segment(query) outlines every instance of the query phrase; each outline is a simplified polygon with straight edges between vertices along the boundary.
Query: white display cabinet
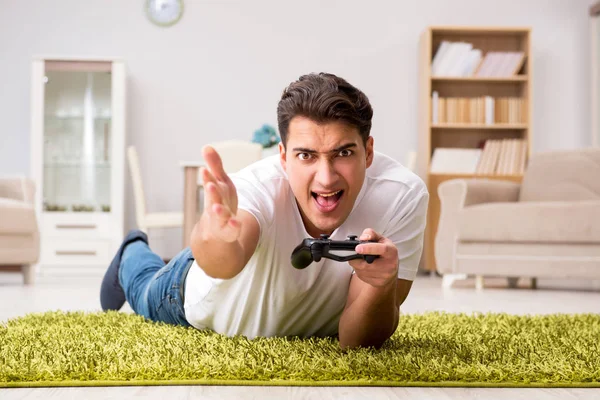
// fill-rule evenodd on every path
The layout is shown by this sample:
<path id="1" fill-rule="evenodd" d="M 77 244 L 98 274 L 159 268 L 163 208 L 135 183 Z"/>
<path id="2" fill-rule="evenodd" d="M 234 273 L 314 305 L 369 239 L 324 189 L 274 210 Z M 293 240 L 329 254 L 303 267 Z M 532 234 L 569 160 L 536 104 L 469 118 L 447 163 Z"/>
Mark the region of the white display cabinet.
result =
<path id="1" fill-rule="evenodd" d="M 36 210 L 39 222 L 41 252 L 37 270 L 40 275 L 66 273 L 73 275 L 100 273 L 105 270 L 122 241 L 124 227 L 125 69 L 123 62 L 115 60 L 36 58 L 32 66 L 31 119 L 31 173 L 36 183 Z"/>

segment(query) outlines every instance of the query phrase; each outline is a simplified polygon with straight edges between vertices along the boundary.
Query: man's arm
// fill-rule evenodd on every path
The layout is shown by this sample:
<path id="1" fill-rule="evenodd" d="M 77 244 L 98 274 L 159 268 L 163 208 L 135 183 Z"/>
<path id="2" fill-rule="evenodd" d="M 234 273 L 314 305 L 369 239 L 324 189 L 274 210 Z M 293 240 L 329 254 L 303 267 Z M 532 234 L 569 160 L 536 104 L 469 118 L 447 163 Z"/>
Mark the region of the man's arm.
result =
<path id="1" fill-rule="evenodd" d="M 260 232 L 260 228 L 258 222 L 253 215 L 244 210 L 238 210 L 238 200 L 236 187 L 223 169 L 221 158 L 211 146 L 204 146 L 203 151 L 203 156 L 208 168 L 202 168 L 201 173 L 205 189 L 205 200 L 204 211 L 200 219 L 193 229 L 190 240 L 192 253 L 198 264 L 206 274 L 214 278 L 229 279 L 237 275 L 244 267 L 256 249 Z"/>
<path id="2" fill-rule="evenodd" d="M 380 256 L 370 264 L 361 259 L 352 260 L 348 263 L 353 267 L 355 272 L 351 279 L 346 305 L 341 317 L 339 325 L 339 339 L 341 348 L 366 347 L 372 346 L 380 347 L 393 333 L 397 327 L 399 318 L 399 306 L 406 298 L 412 285 L 411 281 L 397 279 L 399 266 L 398 249 L 392 241 L 371 229 L 366 229 L 361 235 L 360 240 L 369 240 L 375 243 L 364 243 L 356 247 L 356 251 L 361 254 L 372 254 Z"/>
<path id="3" fill-rule="evenodd" d="M 414 187 L 415 194 L 407 205 L 404 201 L 397 202 L 386 229 L 385 237 L 371 229 L 365 229 L 359 240 L 371 240 L 377 243 L 364 243 L 355 248 L 358 253 L 379 255 L 371 265 L 362 260 L 358 259 L 349 262 L 356 272 L 351 279 L 346 305 L 341 317 L 339 327 L 340 347 L 374 346 L 379 347 L 392 335 L 397 327 L 399 318 L 399 308 L 409 293 L 412 283 L 410 279 L 417 267 L 421 251 L 426 219 L 429 196 L 425 185 L 422 183 Z M 398 279 L 399 275 L 408 279 Z"/>
<path id="4" fill-rule="evenodd" d="M 210 232 L 210 218 L 208 214 L 204 213 L 193 229 L 190 244 L 192 253 L 198 264 L 208 276 L 221 279 L 228 279 L 232 278 L 241 272 L 252 256 L 256 248 L 260 233 L 259 225 L 255 217 L 245 210 L 238 210 L 236 217 L 242 227 L 238 239 L 232 242 L 227 242 L 217 238 L 213 237 L 209 234 L 204 235 L 203 232 Z"/>
<path id="5" fill-rule="evenodd" d="M 412 281 L 398 279 L 383 287 L 375 287 L 362 281 L 355 273 L 351 278 L 348 297 L 339 325 L 339 339 L 341 348 L 351 348 L 361 346 L 366 347 L 370 346 L 379 347 L 394 333 L 398 325 L 399 317 L 399 308 L 408 295 L 412 285 Z"/>

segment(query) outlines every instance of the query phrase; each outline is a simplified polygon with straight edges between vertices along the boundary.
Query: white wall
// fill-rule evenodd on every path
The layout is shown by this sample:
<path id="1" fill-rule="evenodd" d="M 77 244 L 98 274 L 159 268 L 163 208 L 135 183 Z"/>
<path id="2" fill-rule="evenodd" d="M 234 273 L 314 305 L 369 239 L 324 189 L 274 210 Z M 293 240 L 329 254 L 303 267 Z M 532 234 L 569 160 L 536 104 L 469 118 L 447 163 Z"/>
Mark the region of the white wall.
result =
<path id="1" fill-rule="evenodd" d="M 266 122 L 276 126 L 276 106 L 282 89 L 301 74 L 316 71 L 326 71 L 338 74 L 365 91 L 374 106 L 373 134 L 376 148 L 402 161 L 417 144 L 417 63 L 419 35 L 427 25 L 500 25 L 532 27 L 534 67 L 534 150 L 588 146 L 591 142 L 589 115 L 590 78 L 588 7 L 594 0 L 369 0 L 305 0 L 298 2 L 270 0 L 185 0 L 185 13 L 178 25 L 165 29 L 154 26 L 144 17 L 143 0 L 0 0 L 0 175 L 29 173 L 29 87 L 30 62 L 33 55 L 114 56 L 124 59 L 128 69 L 128 143 L 138 146 L 149 210 L 182 210 L 183 181 L 179 160 L 195 160 L 204 143 L 227 138 L 250 139 L 253 131 Z M 127 176 L 127 228 L 134 226 L 130 181 Z M 181 232 L 167 233 L 169 253 L 178 250 Z"/>

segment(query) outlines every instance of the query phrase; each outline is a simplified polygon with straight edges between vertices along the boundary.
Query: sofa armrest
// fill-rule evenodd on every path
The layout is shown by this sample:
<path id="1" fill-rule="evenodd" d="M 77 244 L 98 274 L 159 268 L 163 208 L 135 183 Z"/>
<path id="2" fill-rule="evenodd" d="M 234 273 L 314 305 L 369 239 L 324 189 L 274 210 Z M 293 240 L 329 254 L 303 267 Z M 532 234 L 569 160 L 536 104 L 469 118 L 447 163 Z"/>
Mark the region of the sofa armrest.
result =
<path id="1" fill-rule="evenodd" d="M 35 188 L 35 184 L 32 179 L 24 177 L 11 177 L 9 178 L 0 178 L 0 198 L 12 199 L 25 202 L 29 204 L 34 204 Z"/>
<path id="2" fill-rule="evenodd" d="M 19 234 L 32 234 L 38 232 L 38 226 L 35 211 L 33 205 L 22 201 L 5 198 L 0 198 L 0 236 L 4 235 Z"/>
<path id="3" fill-rule="evenodd" d="M 458 234 L 460 214 L 464 207 L 477 204 L 497 202 L 514 202 L 518 200 L 521 184 L 509 181 L 485 179 L 452 179 L 441 183 L 438 187 L 438 194 L 440 201 L 440 218 L 436 235 L 434 252 L 437 268 L 440 273 L 448 273 L 454 271 L 455 247 Z"/>
<path id="4" fill-rule="evenodd" d="M 521 184 L 510 181 L 485 179 L 458 179 L 454 182 L 450 181 L 443 182 L 438 189 L 439 194 L 442 190 L 444 194 L 453 192 L 446 189 L 447 186 L 457 185 L 462 187 L 461 193 L 464 199 L 463 207 L 482 203 L 501 202 L 513 202 L 518 201 Z"/>

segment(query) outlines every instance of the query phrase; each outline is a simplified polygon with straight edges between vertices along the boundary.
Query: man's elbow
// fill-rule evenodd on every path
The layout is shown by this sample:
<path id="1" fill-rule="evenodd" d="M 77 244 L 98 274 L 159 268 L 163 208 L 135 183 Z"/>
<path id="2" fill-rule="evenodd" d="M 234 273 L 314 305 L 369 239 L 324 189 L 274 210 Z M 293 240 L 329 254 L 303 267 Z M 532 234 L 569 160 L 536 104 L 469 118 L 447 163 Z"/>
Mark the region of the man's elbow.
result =
<path id="1" fill-rule="evenodd" d="M 377 350 L 381 348 L 387 339 L 383 340 L 377 340 L 358 342 L 344 342 L 340 340 L 340 346 L 341 350 L 350 350 L 362 348 L 371 348 Z"/>
<path id="2" fill-rule="evenodd" d="M 367 348 L 380 349 L 383 345 L 391 336 L 393 332 L 389 333 L 390 334 L 374 337 L 365 337 L 358 339 L 353 340 L 350 338 L 345 338 L 340 335 L 339 344 L 341 349 L 344 350 L 354 349 L 361 348 Z"/>

